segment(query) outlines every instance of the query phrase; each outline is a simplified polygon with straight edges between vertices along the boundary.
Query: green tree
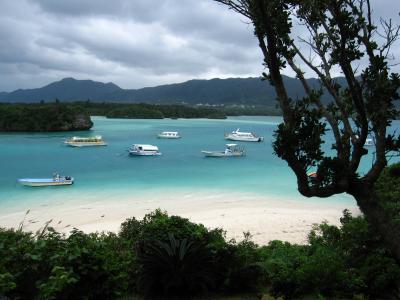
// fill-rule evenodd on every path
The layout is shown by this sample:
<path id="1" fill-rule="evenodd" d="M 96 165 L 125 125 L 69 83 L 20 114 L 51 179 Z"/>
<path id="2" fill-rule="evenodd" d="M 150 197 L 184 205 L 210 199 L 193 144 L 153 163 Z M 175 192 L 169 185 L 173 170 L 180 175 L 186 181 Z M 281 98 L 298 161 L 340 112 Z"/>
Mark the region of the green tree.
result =
<path id="1" fill-rule="evenodd" d="M 275 88 L 284 121 L 277 129 L 274 150 L 277 155 L 286 161 L 296 175 L 299 192 L 305 196 L 327 197 L 341 193 L 348 193 L 355 198 L 359 207 L 371 223 L 381 234 L 394 255 L 400 262 L 400 226 L 387 211 L 374 191 L 374 185 L 387 163 L 387 154 L 392 151 L 399 151 L 400 143 L 399 138 L 388 132 L 387 128 L 398 113 L 393 102 L 399 99 L 400 76 L 391 72 L 388 62 L 391 57 L 391 47 L 399 36 L 399 27 L 393 25 L 392 21 L 381 20 L 379 27 L 374 23 L 370 0 L 214 0 L 227 6 L 250 20 L 254 27 L 254 33 L 258 40 L 269 75 L 263 74 Z M 282 78 L 282 71 L 285 67 L 293 70 L 302 84 L 307 96 L 296 101 L 290 99 Z M 373 138 L 375 145 L 375 159 L 371 168 L 364 175 L 360 174 L 360 160 L 368 152 L 364 147 L 366 140 L 369 136 Z M 324 152 L 321 146 L 324 142 L 323 137 L 327 130 L 332 130 L 335 141 L 332 145 L 333 154 Z M 298 22 L 308 34 L 308 39 L 293 38 L 293 22 Z M 313 89 L 306 81 L 304 75 L 306 69 L 319 79 L 321 88 Z M 334 69 L 344 73 L 344 78 L 342 83 L 332 77 Z M 317 169 L 317 178 L 311 182 L 307 174 L 311 168 Z M 324 98 L 328 94 L 332 101 L 327 102 Z"/>

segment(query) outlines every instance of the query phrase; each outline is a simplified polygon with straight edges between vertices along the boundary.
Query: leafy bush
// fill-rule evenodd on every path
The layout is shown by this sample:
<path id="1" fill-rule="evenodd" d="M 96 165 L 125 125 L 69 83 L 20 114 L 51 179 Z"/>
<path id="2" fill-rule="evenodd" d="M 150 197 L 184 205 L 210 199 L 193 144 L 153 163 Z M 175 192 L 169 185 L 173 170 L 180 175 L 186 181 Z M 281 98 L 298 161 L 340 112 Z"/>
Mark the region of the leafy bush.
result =
<path id="1" fill-rule="evenodd" d="M 262 247 L 261 251 L 263 258 L 263 263 L 266 271 L 267 281 L 269 282 L 272 294 L 276 296 L 284 296 L 288 298 L 309 292 L 309 285 L 304 283 L 299 282 L 298 269 L 304 264 L 306 259 L 307 247 L 305 246 L 292 245 L 286 242 L 276 241 L 271 241 L 268 246 Z"/>
<path id="2" fill-rule="evenodd" d="M 230 292 L 254 292 L 260 290 L 263 284 L 265 285 L 264 278 L 265 280 L 265 271 L 262 264 L 262 257 L 261 257 L 258 245 L 251 241 L 251 236 L 248 232 L 244 234 L 244 238 L 241 242 L 237 243 L 235 241 L 231 241 L 228 246 L 231 249 L 228 255 L 229 259 L 227 264 L 229 267 L 226 277 L 226 290 Z"/>
<path id="3" fill-rule="evenodd" d="M 0 286 L 0 294 L 13 298 L 31 299 L 35 298 L 52 299 L 79 299 L 83 297 L 90 299 L 101 297 L 113 298 L 135 288 L 130 285 L 134 277 L 130 270 L 134 269 L 134 262 L 132 250 L 126 247 L 115 235 L 85 234 L 76 230 L 72 231 L 68 238 L 49 228 L 38 235 L 17 230 L 0 230 Z"/>
<path id="4" fill-rule="evenodd" d="M 313 229 L 309 236 L 309 245 L 293 245 L 279 241 L 273 241 L 267 246 L 261 247 L 260 251 L 272 295 L 288 298 L 295 298 L 307 295 L 320 295 L 326 297 L 352 298 L 362 294 L 366 297 L 391 299 L 399 296 L 400 268 L 384 245 L 380 237 L 372 229 L 363 217 L 352 217 L 349 212 L 345 211 L 344 216 L 341 220 L 342 224 L 340 228 L 326 224 L 320 224 Z"/>
<path id="5" fill-rule="evenodd" d="M 222 230 L 216 230 L 208 231 L 206 227 L 201 224 L 196 224 L 189 221 L 188 219 L 177 216 L 170 216 L 166 213 L 158 209 L 153 212 L 146 214 L 142 220 L 138 221 L 134 217 L 127 220 L 121 224 L 120 237 L 133 242 L 142 241 L 150 241 L 157 240 L 166 242 L 169 241 L 169 234 L 173 234 L 176 239 L 180 240 L 186 238 L 192 241 L 213 242 L 217 243 L 222 241 L 224 243 L 224 238 Z"/>
<path id="6" fill-rule="evenodd" d="M 195 224 L 186 219 L 157 210 L 139 220 L 132 218 L 122 223 L 120 234 L 106 233 L 85 234 L 75 229 L 67 237 L 48 227 L 35 234 L 9 229 L 0 229 L 0 295 L 14 299 L 114 299 L 133 294 L 154 295 L 165 297 L 175 295 L 188 297 L 206 290 L 215 293 L 235 293 L 269 291 L 273 296 L 287 299 L 308 297 L 391 299 L 399 299 L 400 267 L 383 244 L 381 238 L 363 217 L 353 217 L 345 210 L 341 228 L 321 223 L 310 232 L 308 245 L 295 245 L 275 240 L 262 247 L 252 242 L 249 234 L 240 242 L 226 241 L 224 233 L 221 229 L 209 230 L 200 224 Z"/>
<path id="7" fill-rule="evenodd" d="M 395 222 L 400 223 L 400 163 L 398 163 L 384 169 L 379 178 L 374 185 L 374 189 L 378 196 L 381 204 L 385 209 L 388 214 Z"/>
<path id="8" fill-rule="evenodd" d="M 141 270 L 139 280 L 142 292 L 146 295 L 177 296 L 188 296 L 207 291 L 214 286 L 214 278 L 212 260 L 210 251 L 205 244 L 198 241 L 190 241 L 187 239 L 178 240 L 170 233 L 168 242 L 154 241 L 146 241 L 138 247 L 138 260 L 142 267 Z"/>
<path id="9" fill-rule="evenodd" d="M 335 266 L 336 274 L 334 278 L 329 279 L 329 289 L 339 291 L 344 296 L 348 297 L 357 294 L 363 294 L 370 297 L 388 297 L 399 293 L 398 288 L 398 282 L 400 282 L 400 267 L 385 247 L 381 238 L 376 232 L 362 216 L 356 217 L 352 217 L 348 211 L 344 211 L 344 215 L 341 219 L 342 227 L 338 228 L 325 224 L 321 224 L 311 232 L 309 237 L 310 245 L 310 249 L 315 250 L 332 252 L 330 256 L 336 258 L 330 261 L 326 259 L 322 267 L 329 268 Z M 320 283 L 318 286 L 322 287 Z"/>

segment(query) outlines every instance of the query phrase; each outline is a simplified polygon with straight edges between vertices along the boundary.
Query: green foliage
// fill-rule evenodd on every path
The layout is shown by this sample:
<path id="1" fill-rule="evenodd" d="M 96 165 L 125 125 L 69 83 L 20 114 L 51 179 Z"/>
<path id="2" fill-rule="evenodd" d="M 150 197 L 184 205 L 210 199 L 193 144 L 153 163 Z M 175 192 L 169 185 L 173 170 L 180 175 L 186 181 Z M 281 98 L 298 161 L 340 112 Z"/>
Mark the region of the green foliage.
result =
<path id="1" fill-rule="evenodd" d="M 163 113 L 157 109 L 153 109 L 147 108 L 147 104 L 146 106 L 140 105 L 129 105 L 131 106 L 118 107 L 111 110 L 106 114 L 107 118 L 127 118 L 150 119 L 163 119 L 164 117 Z"/>
<path id="2" fill-rule="evenodd" d="M 321 248 L 325 251 L 334 251 L 337 258 L 335 264 L 339 261 L 343 266 L 341 270 L 337 269 L 336 283 L 345 296 L 357 294 L 362 294 L 370 296 L 374 298 L 398 293 L 398 283 L 400 279 L 400 267 L 393 258 L 387 248 L 386 249 L 381 237 L 370 225 L 363 217 L 352 217 L 347 210 L 341 220 L 342 225 L 341 229 L 325 224 L 320 225 L 311 232 L 309 237 L 311 249 L 316 249 Z"/>
<path id="3" fill-rule="evenodd" d="M 299 282 L 297 271 L 300 266 L 303 265 L 306 258 L 305 254 L 307 249 L 303 246 L 292 245 L 279 241 L 273 241 L 267 246 L 262 248 L 261 251 L 264 259 L 263 261 L 267 274 L 267 279 L 271 286 L 271 291 L 273 295 L 281 295 L 289 298 L 301 294 L 305 292 L 309 292 L 307 283 Z M 302 288 L 306 285 L 305 289 Z"/>
<path id="4" fill-rule="evenodd" d="M 29 132 L 56 131 L 81 130 L 89 130 L 93 125 L 87 112 L 81 106 L 72 104 L 63 104 L 58 101 L 54 103 L 42 104 L 0 104 L 0 131 L 25 131 Z"/>
<path id="5" fill-rule="evenodd" d="M 136 278 L 131 274 L 135 267 L 135 262 L 132 251 L 124 241 L 118 240 L 115 235 L 87 234 L 74 230 L 67 239 L 50 228 L 45 233 L 38 235 L 17 231 L 0 229 L 0 236 L 0 274 L 2 293 L 12 298 L 35 299 L 76 299 L 85 298 L 92 299 L 98 297 L 113 298 L 135 288 L 133 282 Z"/>
<path id="6" fill-rule="evenodd" d="M 275 87 L 277 98 L 283 114 L 283 123 L 279 125 L 275 135 L 274 150 L 276 155 L 285 160 L 296 175 L 299 193 L 307 197 L 328 197 L 336 194 L 347 193 L 353 196 L 361 209 L 371 223 L 380 233 L 398 261 L 400 261 L 400 238 L 399 205 L 393 201 L 385 201 L 381 205 L 374 194 L 373 187 L 387 163 L 388 152 L 400 152 L 400 135 L 396 138 L 389 131 L 388 127 L 399 112 L 395 104 L 400 100 L 400 75 L 394 72 L 390 63 L 392 46 L 400 36 L 400 27 L 389 20 L 374 21 L 370 0 L 256 0 L 214 0 L 247 18 L 253 26 L 268 74 L 262 74 Z M 294 105 L 283 79 L 283 72 L 286 67 L 290 68 L 301 82 L 307 95 Z M 368 137 L 373 138 L 375 146 L 374 159 L 370 170 L 363 170 L 362 159 L 369 151 L 363 147 Z M 332 152 L 324 153 L 321 148 L 326 131 L 324 121 L 328 124 L 333 133 Z M 312 87 L 304 78 L 305 68 L 318 78 L 321 87 Z M 293 21 L 303 29 L 307 36 L 296 40 L 293 28 Z M 334 70 L 339 70 L 344 74 L 343 83 L 333 77 Z M 333 101 L 327 105 L 323 100 L 324 90 L 331 95 Z M 317 167 L 316 178 L 310 180 L 307 173 L 313 167 Z"/>
<path id="7" fill-rule="evenodd" d="M 58 233 L 49 227 L 36 234 L 13 230 L 0 229 L 0 295 L 14 299 L 117 299 L 128 295 L 141 294 L 145 296 L 169 297 L 173 295 L 187 298 L 203 292 L 233 294 L 268 292 L 275 297 L 294 298 L 339 298 L 394 299 L 399 296 L 400 268 L 382 242 L 381 237 L 363 217 L 353 217 L 345 210 L 340 228 L 326 224 L 317 225 L 309 235 L 309 245 L 295 245 L 279 241 L 273 241 L 261 247 L 251 241 L 250 233 L 246 233 L 242 241 L 226 241 L 223 231 L 218 229 L 210 230 L 199 224 L 195 224 L 184 218 L 169 215 L 157 209 L 140 220 L 132 218 L 123 223 L 119 234 L 108 233 L 85 234 L 75 229 L 67 236 Z"/>
<path id="8" fill-rule="evenodd" d="M 389 297 L 399 295 L 398 284 L 400 277 L 400 267 L 384 246 L 380 237 L 370 226 L 363 217 L 353 217 L 345 210 L 341 228 L 325 224 L 320 224 L 313 229 L 309 236 L 309 245 L 303 246 L 274 241 L 260 249 L 272 295 L 288 298 L 298 298 L 308 295 L 319 295 L 327 297 L 352 298 L 358 295 L 363 295 L 372 299 Z"/>
<path id="9" fill-rule="evenodd" d="M 263 105 L 226 105 L 224 106 L 218 107 L 215 109 L 219 110 L 223 112 L 228 116 L 281 116 L 282 114 L 281 110 L 275 106 L 269 105 L 271 106 Z"/>
<path id="10" fill-rule="evenodd" d="M 151 295 L 161 295 L 165 297 L 186 295 L 187 296 L 196 294 L 207 291 L 214 286 L 214 275 L 211 255 L 213 255 L 207 245 L 199 241 L 191 241 L 187 239 L 178 240 L 170 233 L 168 242 L 154 241 L 144 241 L 138 248 L 138 260 L 142 267 L 139 277 L 139 281 L 141 289 L 146 296 Z"/>
<path id="11" fill-rule="evenodd" d="M 398 224 L 400 224 L 400 162 L 385 169 L 381 174 L 374 186 L 374 188 L 381 205 L 382 205 L 389 216 Z"/>
<path id="12" fill-rule="evenodd" d="M 8 293 L 14 289 L 15 289 L 17 285 L 16 284 L 14 281 L 14 276 L 11 274 L 7 272 L 1 272 L 0 275 L 0 296 Z"/>
<path id="13" fill-rule="evenodd" d="M 293 123 L 281 123 L 275 133 L 275 139 L 273 146 L 275 154 L 286 160 L 291 160 L 294 156 L 299 163 L 306 170 L 310 167 L 315 166 L 323 157 L 324 152 L 321 150 L 322 138 L 326 131 L 326 124 L 321 121 L 321 115 L 319 110 L 311 108 L 309 103 L 305 101 L 296 102 L 293 115 Z"/>
<path id="14" fill-rule="evenodd" d="M 251 241 L 251 236 L 248 232 L 244 234 L 244 238 L 241 242 L 237 243 L 235 241 L 231 241 L 230 246 L 229 259 L 229 266 L 226 283 L 226 290 L 233 292 L 255 292 L 260 290 L 265 282 L 262 281 L 265 279 L 265 271 L 262 265 L 262 257 L 260 253 L 258 245 Z"/>
<path id="15" fill-rule="evenodd" d="M 38 299 L 56 299 L 62 291 L 69 288 L 70 289 L 78 280 L 70 269 L 68 272 L 64 267 L 55 266 L 52 270 L 49 277 L 47 281 L 38 285 L 39 295 Z"/>
<path id="16" fill-rule="evenodd" d="M 169 234 L 172 234 L 176 239 L 180 240 L 186 238 L 195 241 L 204 241 L 208 240 L 212 237 L 203 225 L 190 222 L 188 219 L 177 216 L 170 216 L 166 213 L 158 209 L 153 212 L 146 214 L 142 220 L 138 221 L 134 217 L 127 220 L 121 224 L 120 236 L 125 239 L 133 242 L 142 241 L 151 241 L 156 240 L 165 242 L 169 241 Z M 223 239 L 223 237 L 221 236 L 215 238 Z"/>
<path id="17" fill-rule="evenodd" d="M 87 103 L 80 103 L 89 111 L 91 115 L 101 115 L 110 118 L 134 118 L 151 119 L 174 118 L 204 118 L 223 119 L 227 117 L 223 111 L 208 107 L 193 107 L 185 105 L 165 105 L 147 104 L 143 103 L 135 104 L 109 103 L 99 103 L 85 102 Z"/>

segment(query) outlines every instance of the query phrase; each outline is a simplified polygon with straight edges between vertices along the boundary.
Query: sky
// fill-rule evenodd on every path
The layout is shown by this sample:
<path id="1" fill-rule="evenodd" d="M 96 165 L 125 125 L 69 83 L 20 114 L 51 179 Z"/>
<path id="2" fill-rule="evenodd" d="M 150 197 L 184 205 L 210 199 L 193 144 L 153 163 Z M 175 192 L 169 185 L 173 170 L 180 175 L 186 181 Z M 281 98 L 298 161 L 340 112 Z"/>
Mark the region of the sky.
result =
<path id="1" fill-rule="evenodd" d="M 37 88 L 66 77 L 73 77 L 77 79 L 90 79 L 103 82 L 112 82 L 123 88 L 139 88 L 186 81 L 192 79 L 203 79 L 237 77 L 257 77 L 264 71 L 261 54 L 251 26 L 246 19 L 212 0 L 22 0 L 0 0 L 0 91 L 10 91 L 20 88 Z M 375 15 L 393 19 L 399 25 L 400 0 L 372 0 Z M 399 42 L 393 49 L 400 56 Z"/>

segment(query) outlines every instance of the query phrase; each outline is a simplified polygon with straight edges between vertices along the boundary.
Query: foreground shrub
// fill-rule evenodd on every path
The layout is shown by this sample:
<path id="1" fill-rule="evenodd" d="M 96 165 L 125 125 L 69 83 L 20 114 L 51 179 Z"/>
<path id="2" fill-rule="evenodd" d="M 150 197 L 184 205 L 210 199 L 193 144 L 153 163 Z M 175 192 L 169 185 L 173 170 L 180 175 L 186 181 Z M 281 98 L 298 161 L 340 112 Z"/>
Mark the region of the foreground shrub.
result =
<path id="1" fill-rule="evenodd" d="M 209 233 L 206 227 L 201 224 L 196 224 L 189 221 L 188 219 L 177 216 L 170 216 L 166 213 L 158 209 L 153 212 L 146 214 L 142 220 L 138 220 L 134 217 L 127 220 L 121 224 L 120 237 L 134 242 L 141 241 L 150 241 L 157 240 L 166 242 L 169 241 L 169 234 L 172 234 L 177 240 L 186 238 L 192 240 L 204 241 L 208 240 L 212 237 L 224 240 L 224 236 L 217 236 Z"/>
<path id="2" fill-rule="evenodd" d="M 263 258 L 263 262 L 267 275 L 267 280 L 270 285 L 270 288 L 273 295 L 278 296 L 283 296 L 289 298 L 299 295 L 309 293 L 310 289 L 309 284 L 301 282 L 299 277 L 298 270 L 300 266 L 304 265 L 305 261 L 307 258 L 307 247 L 305 246 L 291 245 L 290 243 L 278 241 L 271 241 L 268 246 L 262 247 L 261 251 Z"/>
<path id="3" fill-rule="evenodd" d="M 369 225 L 363 217 L 353 217 L 345 210 L 341 228 L 325 224 L 320 224 L 313 229 L 309 236 L 309 245 L 300 246 L 273 240 L 268 246 L 262 247 L 263 263 L 266 271 L 271 293 L 275 296 L 282 296 L 289 299 L 301 297 L 309 294 L 330 297 L 351 298 L 362 295 L 374 299 L 399 299 L 400 267 L 385 247 L 380 237 Z"/>
<path id="4" fill-rule="evenodd" d="M 226 279 L 225 284 L 225 290 L 229 292 L 243 293 L 244 292 L 256 292 L 263 288 L 263 284 L 265 287 L 265 271 L 262 262 L 262 256 L 260 255 L 259 246 L 251 241 L 251 236 L 248 232 L 244 234 L 244 239 L 237 243 L 234 240 L 230 241 L 228 248 L 229 248 L 228 256 L 230 261 L 226 264 L 230 266 L 227 274 L 225 274 Z"/>
<path id="5" fill-rule="evenodd" d="M 197 241 L 191 241 L 187 239 L 179 240 L 175 239 L 173 235 L 169 235 L 169 242 L 154 241 L 142 243 L 138 249 L 138 259 L 141 266 L 141 270 L 139 276 L 139 283 L 142 291 L 146 296 L 151 295 L 160 295 L 165 297 L 176 296 L 188 296 L 206 292 L 214 287 L 215 282 L 211 256 L 213 256 L 205 244 Z"/>
<path id="6" fill-rule="evenodd" d="M 134 267 L 132 250 L 124 249 L 120 241 L 114 241 L 117 237 L 112 234 L 107 235 L 101 234 L 85 234 L 76 230 L 72 231 L 68 238 L 49 228 L 40 234 L 25 233 L 18 230 L 0 230 L 0 290 L 0 294 L 11 298 L 32 299 L 79 299 L 83 298 L 92 299 L 100 297 L 113 298 L 127 292 L 131 281 L 131 271 Z M 115 247 L 116 243 L 122 248 Z"/>
<path id="7" fill-rule="evenodd" d="M 346 274 L 346 280 L 341 283 L 341 291 L 347 295 L 351 295 L 356 293 L 367 295 L 373 298 L 394 297 L 399 297 L 400 267 L 384 244 L 381 237 L 370 225 L 363 217 L 352 217 L 348 211 L 344 211 L 344 215 L 341 219 L 342 227 L 339 229 L 334 226 L 323 224 L 317 227 L 310 235 L 309 239 L 312 248 L 320 248 L 329 249 L 339 255 L 343 263 L 342 269 Z"/>
<path id="8" fill-rule="evenodd" d="M 119 234 L 107 233 L 86 234 L 74 229 L 67 237 L 46 227 L 42 232 L 35 234 L 9 229 L 0 229 L 0 298 L 23 299 L 117 299 L 127 295 L 159 296 L 164 297 L 180 296 L 184 298 L 205 292 L 229 294 L 240 294 L 247 291 L 257 295 L 260 291 L 265 291 L 276 297 L 288 299 L 325 297 L 332 298 L 399 299 L 400 267 L 385 247 L 380 237 L 363 217 L 353 217 L 345 210 L 340 228 L 326 224 L 317 225 L 309 235 L 309 245 L 295 245 L 280 241 L 273 241 L 262 247 L 252 242 L 249 234 L 240 242 L 226 241 L 224 233 L 221 229 L 209 230 L 202 225 L 192 223 L 187 219 L 169 215 L 157 209 L 140 220 L 132 218 L 123 223 Z"/>

